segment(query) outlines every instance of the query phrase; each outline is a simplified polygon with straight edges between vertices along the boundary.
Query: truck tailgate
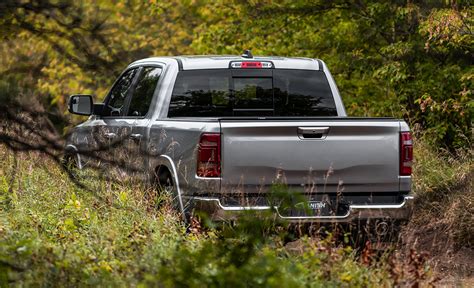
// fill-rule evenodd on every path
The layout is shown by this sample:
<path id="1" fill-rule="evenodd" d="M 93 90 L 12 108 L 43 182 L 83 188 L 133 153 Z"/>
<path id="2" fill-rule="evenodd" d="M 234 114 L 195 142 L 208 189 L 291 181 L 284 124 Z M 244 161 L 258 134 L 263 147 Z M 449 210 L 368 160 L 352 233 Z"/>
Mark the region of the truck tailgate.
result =
<path id="1" fill-rule="evenodd" d="M 267 192 L 277 178 L 288 185 L 294 191 L 333 193 L 340 191 L 345 193 L 358 192 L 399 192 L 399 141 L 400 121 L 393 119 L 360 119 L 349 118 L 334 120 L 242 120 L 220 119 L 222 138 L 222 172 L 221 193 L 256 193 Z"/>

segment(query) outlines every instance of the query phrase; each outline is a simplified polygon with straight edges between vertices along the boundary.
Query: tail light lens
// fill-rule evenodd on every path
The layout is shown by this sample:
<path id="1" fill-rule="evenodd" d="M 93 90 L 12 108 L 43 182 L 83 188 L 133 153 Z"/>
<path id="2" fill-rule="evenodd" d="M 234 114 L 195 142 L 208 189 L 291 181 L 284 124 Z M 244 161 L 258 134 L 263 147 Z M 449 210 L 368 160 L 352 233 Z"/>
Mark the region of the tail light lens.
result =
<path id="1" fill-rule="evenodd" d="M 198 149 L 197 164 L 197 175 L 201 177 L 220 177 L 221 173 L 221 153 L 220 149 L 221 143 L 221 137 L 219 133 L 205 133 L 201 135 Z"/>
<path id="2" fill-rule="evenodd" d="M 404 176 L 408 176 L 411 175 L 412 171 L 413 151 L 413 144 L 412 137 L 410 132 L 401 132 L 400 135 L 400 175 Z"/>

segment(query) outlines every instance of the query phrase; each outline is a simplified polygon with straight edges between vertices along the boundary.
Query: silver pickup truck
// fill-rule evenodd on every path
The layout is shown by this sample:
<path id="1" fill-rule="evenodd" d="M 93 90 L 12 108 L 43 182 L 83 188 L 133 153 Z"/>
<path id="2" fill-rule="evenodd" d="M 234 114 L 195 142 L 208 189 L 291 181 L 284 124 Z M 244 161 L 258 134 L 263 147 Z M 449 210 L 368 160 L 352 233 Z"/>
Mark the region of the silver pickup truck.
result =
<path id="1" fill-rule="evenodd" d="M 276 218 L 295 222 L 347 222 L 370 219 L 408 219 L 413 198 L 410 194 L 411 184 L 412 140 L 406 121 L 389 118 L 356 118 L 347 116 L 335 82 L 324 62 L 318 59 L 274 57 L 253 57 L 250 52 L 239 56 L 189 56 L 148 58 L 131 63 L 114 83 L 103 103 L 93 104 L 91 95 L 74 95 L 70 97 L 69 112 L 90 116 L 88 120 L 74 128 L 67 142 L 66 153 L 81 168 L 89 164 L 88 152 L 98 149 L 106 154 L 115 151 L 111 158 L 122 156 L 122 166 L 132 163 L 143 171 L 147 178 L 172 191 L 176 206 L 184 217 L 196 210 L 205 211 L 215 220 L 232 219 L 245 211 L 269 211 Z M 110 144 L 110 149 L 100 148 L 103 143 Z M 276 191 L 286 190 L 287 198 Z"/>

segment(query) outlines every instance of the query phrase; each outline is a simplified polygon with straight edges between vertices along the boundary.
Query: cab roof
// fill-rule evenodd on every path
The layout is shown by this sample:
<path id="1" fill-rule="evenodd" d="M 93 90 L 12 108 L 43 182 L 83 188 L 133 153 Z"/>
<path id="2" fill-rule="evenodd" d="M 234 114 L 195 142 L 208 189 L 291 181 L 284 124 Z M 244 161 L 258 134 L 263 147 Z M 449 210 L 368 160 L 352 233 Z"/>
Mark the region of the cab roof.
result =
<path id="1" fill-rule="evenodd" d="M 276 69 L 293 69 L 316 70 L 323 70 L 324 65 L 322 61 L 318 59 L 293 57 L 288 57 L 270 56 L 266 57 L 262 56 L 257 56 L 250 58 L 233 55 L 195 55 L 191 56 L 161 57 L 155 57 L 143 59 L 133 63 L 130 65 L 148 63 L 152 62 L 167 63 L 173 60 L 177 62 L 181 70 L 215 69 L 226 69 L 230 67 L 230 63 L 237 61 L 248 62 L 271 61 Z"/>

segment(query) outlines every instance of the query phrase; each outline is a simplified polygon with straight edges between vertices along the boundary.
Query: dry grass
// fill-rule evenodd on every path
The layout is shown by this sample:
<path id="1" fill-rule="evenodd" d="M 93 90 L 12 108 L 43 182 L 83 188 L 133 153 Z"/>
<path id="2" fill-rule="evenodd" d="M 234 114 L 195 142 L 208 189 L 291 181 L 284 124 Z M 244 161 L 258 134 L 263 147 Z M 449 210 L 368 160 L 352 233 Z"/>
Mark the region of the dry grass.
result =
<path id="1" fill-rule="evenodd" d="M 474 247 L 474 193 L 473 188 L 474 168 L 473 149 L 467 150 L 459 151 L 455 157 L 447 152 L 436 152 L 421 139 L 415 145 L 414 192 L 417 196 L 415 214 L 412 222 L 416 225 L 434 223 L 442 223 L 450 229 L 450 233 L 460 246 Z"/>
<path id="2" fill-rule="evenodd" d="M 438 152 L 426 145 L 422 138 L 415 143 L 414 191 L 417 197 L 414 213 L 412 219 L 405 229 L 403 236 L 405 247 L 429 253 L 430 263 L 441 278 L 451 277 L 457 284 L 456 279 L 469 279 L 474 277 L 472 266 L 474 259 L 474 170 L 473 149 L 458 151 L 456 156 L 444 151 Z M 459 280 L 461 284 L 465 280 Z"/>

